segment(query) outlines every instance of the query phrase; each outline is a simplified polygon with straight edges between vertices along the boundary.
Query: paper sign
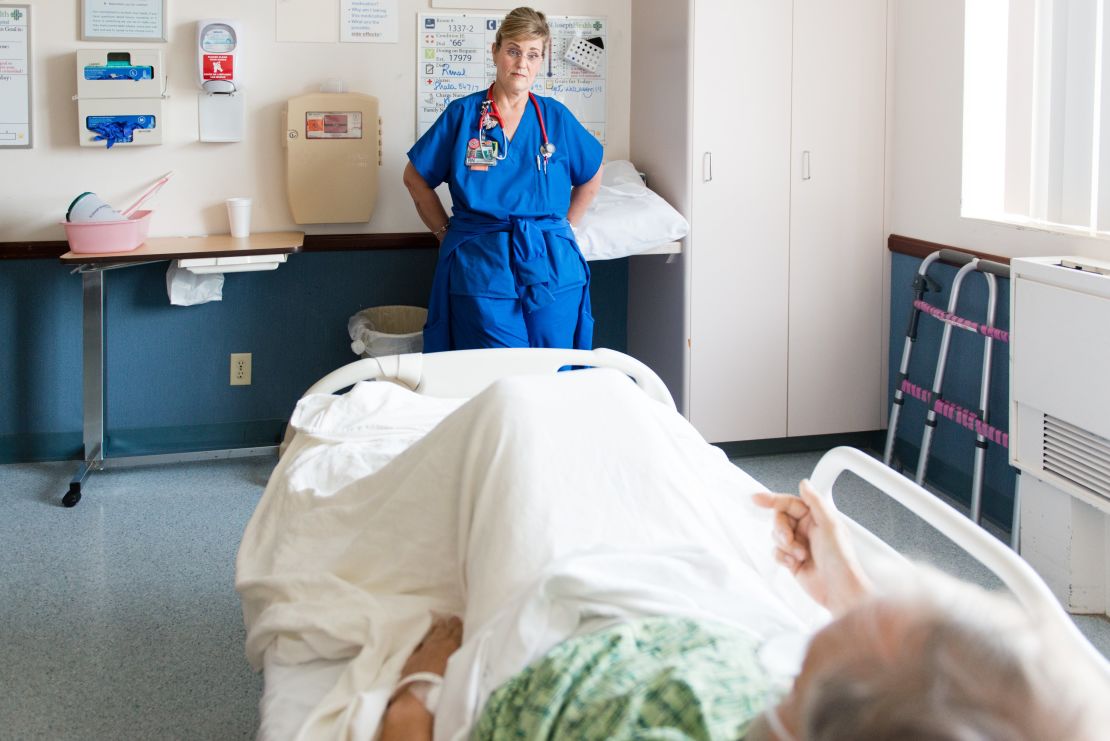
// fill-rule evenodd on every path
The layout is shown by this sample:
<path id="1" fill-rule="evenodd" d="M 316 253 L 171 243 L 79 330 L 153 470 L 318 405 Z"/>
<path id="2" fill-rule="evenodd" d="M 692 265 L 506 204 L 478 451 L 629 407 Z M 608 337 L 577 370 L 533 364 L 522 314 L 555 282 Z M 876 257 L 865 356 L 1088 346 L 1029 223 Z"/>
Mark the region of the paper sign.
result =
<path id="1" fill-rule="evenodd" d="M 165 0 L 81 0 L 82 14 L 82 38 L 86 40 L 137 40 L 162 41 L 166 40 L 165 25 Z"/>
<path id="2" fill-rule="evenodd" d="M 31 111 L 31 77 L 29 45 L 30 37 L 30 5 L 0 5 L 0 148 L 30 148 L 32 144 Z"/>
<path id="3" fill-rule="evenodd" d="M 205 54 L 203 58 L 203 80 L 230 80 L 234 78 L 233 64 L 234 56 L 227 54 Z"/>
<path id="4" fill-rule="evenodd" d="M 341 0 L 340 19 L 340 40 L 344 42 L 361 42 L 396 43 L 398 39 L 397 0 Z"/>

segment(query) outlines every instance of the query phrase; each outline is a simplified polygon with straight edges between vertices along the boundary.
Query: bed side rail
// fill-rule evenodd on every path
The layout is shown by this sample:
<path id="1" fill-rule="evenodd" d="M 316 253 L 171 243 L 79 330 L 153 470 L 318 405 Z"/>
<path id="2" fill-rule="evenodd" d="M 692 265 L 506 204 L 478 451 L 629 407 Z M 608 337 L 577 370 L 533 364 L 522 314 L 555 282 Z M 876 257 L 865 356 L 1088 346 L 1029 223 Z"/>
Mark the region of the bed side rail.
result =
<path id="1" fill-rule="evenodd" d="M 849 471 L 856 474 L 894 499 L 927 522 L 993 572 L 1011 590 L 1023 607 L 1033 614 L 1055 622 L 1096 664 L 1105 676 L 1110 680 L 1110 662 L 1086 639 L 1043 581 L 1030 566 L 1013 551 L 959 512 L 923 488 L 859 450 L 847 447 L 837 447 L 825 454 L 815 467 L 811 480 L 814 487 L 825 496 L 831 496 L 833 484 L 842 472 Z"/>
<path id="2" fill-rule="evenodd" d="M 591 351 L 547 348 L 495 348 L 490 349 L 452 351 L 424 355 L 420 354 L 396 355 L 355 361 L 330 373 L 311 386 L 305 394 L 332 393 L 364 380 L 387 380 L 399 383 L 419 393 L 437 397 L 468 398 L 478 393 L 499 378 L 513 375 L 553 373 L 567 365 L 613 368 L 631 377 L 648 396 L 674 409 L 675 405 L 671 394 L 660 378 L 648 366 L 623 353 L 603 348 Z"/>

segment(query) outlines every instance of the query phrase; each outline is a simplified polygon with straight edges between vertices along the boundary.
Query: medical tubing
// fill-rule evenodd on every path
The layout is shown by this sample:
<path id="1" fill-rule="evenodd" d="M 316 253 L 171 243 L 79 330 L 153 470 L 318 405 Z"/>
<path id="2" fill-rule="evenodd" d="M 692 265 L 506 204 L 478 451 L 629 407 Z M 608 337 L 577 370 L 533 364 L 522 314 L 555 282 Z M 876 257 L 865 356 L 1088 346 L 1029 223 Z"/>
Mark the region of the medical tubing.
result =
<path id="1" fill-rule="evenodd" d="M 545 146 L 549 142 L 544 119 L 537 99 L 535 95 L 529 91 L 529 99 L 536 113 L 541 131 L 542 142 Z M 491 84 L 487 92 L 487 101 L 489 102 L 492 115 L 496 118 L 504 130 L 505 124 L 492 95 L 494 84 Z M 480 136 L 484 128 L 484 122 L 482 114 L 480 112 L 478 129 Z M 508 142 L 505 147 L 508 148 Z"/>

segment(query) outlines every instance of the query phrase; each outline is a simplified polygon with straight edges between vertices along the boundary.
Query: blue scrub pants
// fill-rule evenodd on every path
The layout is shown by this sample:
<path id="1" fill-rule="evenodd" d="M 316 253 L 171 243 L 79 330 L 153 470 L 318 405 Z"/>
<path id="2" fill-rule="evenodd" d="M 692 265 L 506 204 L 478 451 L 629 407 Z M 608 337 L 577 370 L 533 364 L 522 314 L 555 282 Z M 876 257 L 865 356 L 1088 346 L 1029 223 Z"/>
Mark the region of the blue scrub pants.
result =
<path id="1" fill-rule="evenodd" d="M 580 310 L 588 284 L 565 289 L 554 294 L 554 302 L 534 312 L 524 312 L 520 300 L 513 298 L 494 298 L 454 294 L 450 295 L 450 322 L 452 348 L 456 350 L 505 347 L 573 348 Z"/>

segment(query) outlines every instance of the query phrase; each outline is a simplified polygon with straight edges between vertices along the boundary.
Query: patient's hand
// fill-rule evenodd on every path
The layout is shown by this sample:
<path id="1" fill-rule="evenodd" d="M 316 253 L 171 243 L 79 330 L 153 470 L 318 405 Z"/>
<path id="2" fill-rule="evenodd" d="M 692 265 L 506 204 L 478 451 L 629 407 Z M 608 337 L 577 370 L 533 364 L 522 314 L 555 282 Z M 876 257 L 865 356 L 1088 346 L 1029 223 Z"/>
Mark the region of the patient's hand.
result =
<path id="1" fill-rule="evenodd" d="M 457 617 L 437 619 L 405 663 L 401 674 L 402 678 L 421 672 L 429 672 L 442 676 L 446 670 L 448 659 L 461 645 L 463 630 L 462 621 Z"/>
<path id="2" fill-rule="evenodd" d="M 757 493 L 752 500 L 758 505 L 775 511 L 772 535 L 775 542 L 775 558 L 790 570 L 809 595 L 836 615 L 843 614 L 874 590 L 859 564 L 840 515 L 830 500 L 822 498 L 805 479 L 800 483 L 800 498 L 785 494 Z"/>
<path id="3" fill-rule="evenodd" d="M 457 616 L 445 619 L 437 619 L 407 660 L 402 670 L 402 679 L 413 674 L 428 672 L 441 676 L 445 673 L 449 657 L 462 645 L 462 622 Z M 381 741 L 431 741 L 433 734 L 433 716 L 411 686 L 405 688 L 391 700 L 384 715 L 380 737 Z"/>

